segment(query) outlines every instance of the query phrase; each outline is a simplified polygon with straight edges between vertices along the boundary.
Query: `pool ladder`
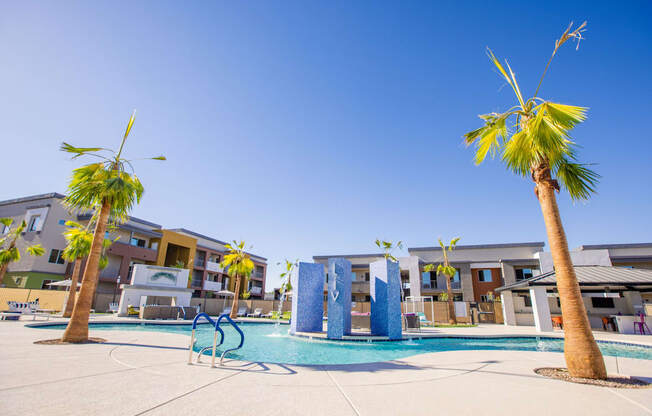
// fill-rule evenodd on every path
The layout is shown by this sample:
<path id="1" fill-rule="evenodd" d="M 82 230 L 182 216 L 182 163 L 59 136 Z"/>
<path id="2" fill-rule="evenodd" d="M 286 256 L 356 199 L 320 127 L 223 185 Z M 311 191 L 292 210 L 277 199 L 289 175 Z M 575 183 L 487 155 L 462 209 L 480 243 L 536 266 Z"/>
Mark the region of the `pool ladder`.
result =
<path id="1" fill-rule="evenodd" d="M 224 358 L 227 353 L 239 349 L 243 346 L 245 337 L 244 334 L 235 321 L 232 320 L 228 314 L 223 314 L 219 316 L 217 320 L 213 320 L 207 313 L 200 313 L 193 319 L 192 330 L 189 348 L 189 354 L 188 365 L 192 364 L 193 347 L 195 342 L 195 333 L 198 321 L 203 318 L 215 328 L 214 337 L 212 346 L 204 347 L 200 350 L 197 356 L 196 363 L 201 363 L 201 357 L 205 351 L 212 349 L 211 367 L 215 367 L 216 350 L 224 341 L 225 336 L 223 331 L 220 327 L 220 323 L 225 319 L 236 329 L 240 336 L 240 344 L 236 347 L 225 350 L 221 355 L 219 365 L 221 366 Z M 220 339 L 218 343 L 218 332 L 220 336 Z"/>

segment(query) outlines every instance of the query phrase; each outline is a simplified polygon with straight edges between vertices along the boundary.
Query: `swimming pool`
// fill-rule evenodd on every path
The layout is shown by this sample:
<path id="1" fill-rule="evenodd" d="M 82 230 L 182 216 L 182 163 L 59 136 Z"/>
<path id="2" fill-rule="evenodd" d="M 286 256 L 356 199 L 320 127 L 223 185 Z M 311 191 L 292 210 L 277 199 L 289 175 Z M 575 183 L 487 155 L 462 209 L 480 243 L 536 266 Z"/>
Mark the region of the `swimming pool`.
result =
<path id="1" fill-rule="evenodd" d="M 435 338 L 393 342 L 364 342 L 312 340 L 288 335 L 289 326 L 260 323 L 242 323 L 238 324 L 245 334 L 245 342 L 242 349 L 229 353 L 228 358 L 250 361 L 291 364 L 348 364 L 378 362 L 404 358 L 422 353 L 461 350 L 506 350 L 563 352 L 563 340 L 543 337 L 466 338 Z M 123 324 L 91 324 L 91 330 L 152 331 L 185 334 L 190 341 L 191 325 Z M 599 347 L 604 355 L 652 360 L 652 347 L 648 347 L 621 343 L 599 342 Z M 214 330 L 209 324 L 198 325 L 195 352 L 202 347 L 212 345 Z M 218 357 L 224 349 L 236 346 L 240 338 L 230 325 L 223 325 L 225 336 L 225 343 L 218 348 Z M 63 329 L 65 325 L 50 325 L 39 328 Z"/>

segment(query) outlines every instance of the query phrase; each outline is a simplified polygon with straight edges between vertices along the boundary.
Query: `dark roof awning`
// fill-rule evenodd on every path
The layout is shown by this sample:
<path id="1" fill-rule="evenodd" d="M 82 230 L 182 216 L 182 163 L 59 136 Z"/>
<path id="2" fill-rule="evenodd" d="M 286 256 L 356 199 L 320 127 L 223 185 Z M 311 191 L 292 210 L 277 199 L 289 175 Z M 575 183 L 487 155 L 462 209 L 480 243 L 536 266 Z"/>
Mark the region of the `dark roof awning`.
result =
<path id="1" fill-rule="evenodd" d="M 577 279 L 580 286 L 622 286 L 626 287 L 647 286 L 652 286 L 652 270 L 609 266 L 574 266 Z M 556 276 L 554 271 L 553 271 L 497 288 L 495 291 L 498 292 L 505 290 L 522 289 L 533 286 L 552 286 L 556 285 Z"/>

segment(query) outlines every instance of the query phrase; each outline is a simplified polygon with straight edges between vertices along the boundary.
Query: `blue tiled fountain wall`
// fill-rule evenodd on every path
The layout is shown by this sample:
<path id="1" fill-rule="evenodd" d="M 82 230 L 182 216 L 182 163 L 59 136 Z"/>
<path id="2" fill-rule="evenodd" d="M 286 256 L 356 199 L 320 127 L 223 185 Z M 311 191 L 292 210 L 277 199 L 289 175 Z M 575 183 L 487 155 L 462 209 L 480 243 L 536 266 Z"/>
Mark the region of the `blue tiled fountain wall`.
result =
<path id="1" fill-rule="evenodd" d="M 292 311 L 290 331 L 293 334 L 297 332 L 321 332 L 323 329 L 323 316 L 324 310 L 323 297 L 323 293 L 325 281 L 324 266 L 319 264 L 300 262 L 291 277 L 292 293 Z"/>
<path id="2" fill-rule="evenodd" d="M 347 260 L 343 258 L 328 258 L 328 313 L 327 336 L 330 339 L 341 339 L 345 335 L 350 335 L 351 331 L 351 288 L 352 282 L 351 263 Z"/>
<path id="3" fill-rule="evenodd" d="M 370 263 L 370 282 L 371 310 L 370 323 L 372 335 L 382 336 L 386 336 L 393 340 L 402 339 L 402 325 L 399 263 L 388 260 L 382 260 Z"/>

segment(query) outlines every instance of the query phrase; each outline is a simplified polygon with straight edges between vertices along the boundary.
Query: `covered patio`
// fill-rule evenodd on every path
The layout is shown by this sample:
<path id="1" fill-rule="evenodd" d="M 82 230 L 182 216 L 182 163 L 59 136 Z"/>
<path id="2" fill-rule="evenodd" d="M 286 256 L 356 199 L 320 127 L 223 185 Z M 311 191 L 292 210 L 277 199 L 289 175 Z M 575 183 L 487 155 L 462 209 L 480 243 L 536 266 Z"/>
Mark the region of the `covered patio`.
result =
<path id="1" fill-rule="evenodd" d="M 612 329 L 622 333 L 634 333 L 634 321 L 640 321 L 639 314 L 644 314 L 647 325 L 652 327 L 652 270 L 607 266 L 574 266 L 591 326 L 597 329 Z M 556 276 L 554 271 L 497 288 L 496 292 L 500 293 L 505 325 L 534 325 L 538 332 L 553 332 L 553 319 L 562 325 L 561 316 L 561 307 L 556 287 Z"/>

